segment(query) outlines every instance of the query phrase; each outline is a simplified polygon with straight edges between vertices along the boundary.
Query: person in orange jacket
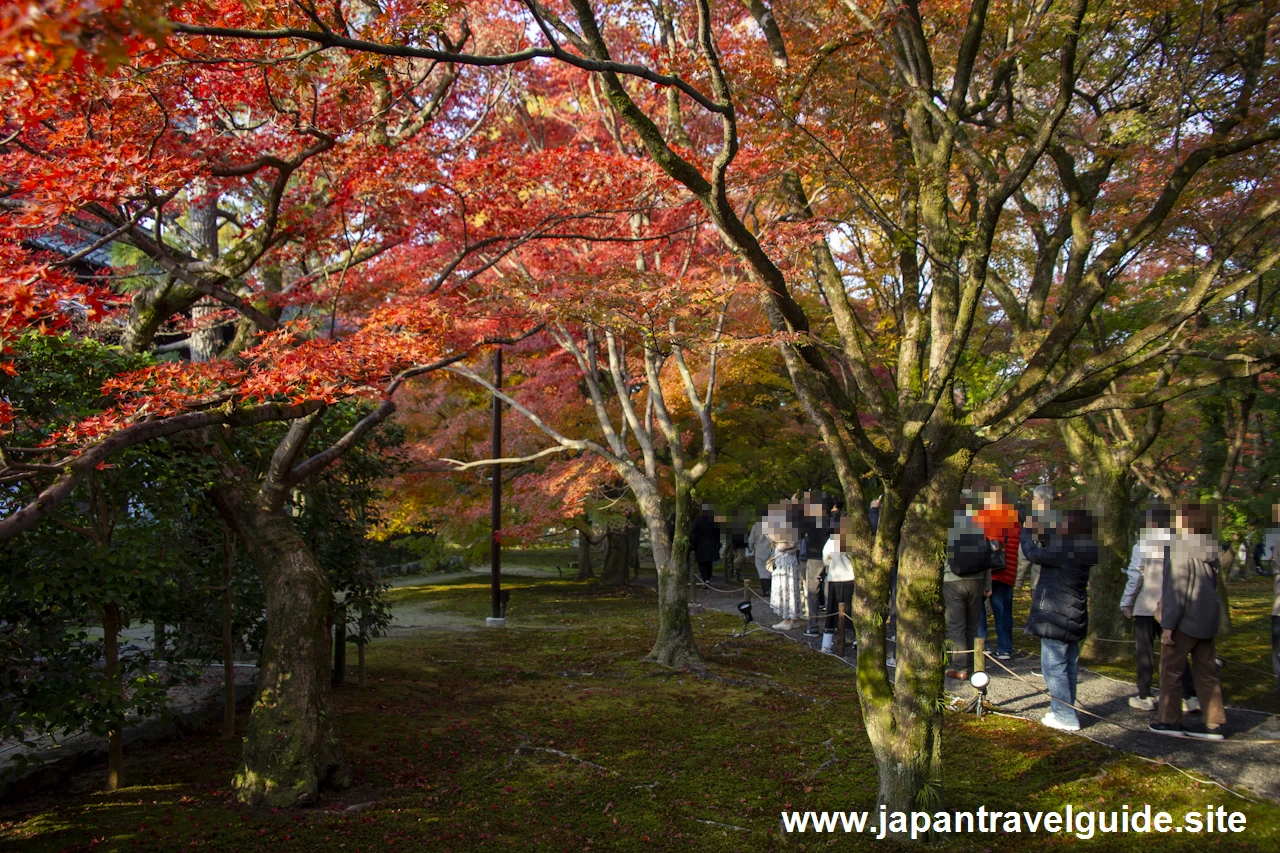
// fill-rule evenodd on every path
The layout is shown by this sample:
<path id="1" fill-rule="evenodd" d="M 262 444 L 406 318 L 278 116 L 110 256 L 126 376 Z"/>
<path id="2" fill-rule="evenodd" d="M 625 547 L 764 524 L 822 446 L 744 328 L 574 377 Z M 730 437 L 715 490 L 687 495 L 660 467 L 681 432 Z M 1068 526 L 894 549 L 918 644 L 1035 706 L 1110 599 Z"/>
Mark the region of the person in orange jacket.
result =
<path id="1" fill-rule="evenodd" d="M 1007 498 L 1003 489 L 998 487 L 984 492 L 984 507 L 977 513 L 977 522 L 982 527 L 986 538 L 1003 544 L 1005 555 L 1005 567 L 992 570 L 990 604 L 996 629 L 996 643 L 995 656 L 999 661 L 1012 659 L 1013 645 L 1013 592 L 1016 581 L 1021 530 L 1016 509 Z"/>

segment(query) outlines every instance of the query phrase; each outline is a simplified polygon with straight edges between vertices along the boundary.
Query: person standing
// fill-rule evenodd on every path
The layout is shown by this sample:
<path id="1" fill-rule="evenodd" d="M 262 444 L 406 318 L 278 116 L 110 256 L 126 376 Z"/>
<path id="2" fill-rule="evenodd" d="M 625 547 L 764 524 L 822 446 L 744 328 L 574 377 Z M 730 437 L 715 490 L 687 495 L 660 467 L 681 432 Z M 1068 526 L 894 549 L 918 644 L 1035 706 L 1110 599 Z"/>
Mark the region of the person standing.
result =
<path id="1" fill-rule="evenodd" d="M 1159 705 L 1159 721 L 1148 728 L 1155 733 L 1222 741 L 1221 729 L 1226 721 L 1222 692 L 1216 664 L 1215 638 L 1219 628 L 1219 604 L 1216 585 L 1220 562 L 1212 515 L 1206 507 L 1196 503 L 1185 503 L 1179 506 L 1176 516 L 1177 533 L 1164 566 L 1161 600 L 1162 653 L 1160 670 L 1161 690 Z M 1183 722 L 1181 679 L 1189 654 L 1196 691 L 1201 700 L 1204 722 L 1192 724 Z"/>
<path id="2" fill-rule="evenodd" d="M 1018 558 L 1020 554 L 1020 527 L 1016 510 L 1008 501 L 1003 489 L 997 488 L 984 494 L 984 508 L 978 512 L 977 517 L 987 539 L 1000 543 L 1004 553 L 1004 567 L 992 570 L 990 604 L 996 631 L 996 644 L 995 657 L 1005 662 L 1013 657 L 1013 593 L 1017 575 Z"/>
<path id="3" fill-rule="evenodd" d="M 1089 571 L 1098 561 L 1098 546 L 1093 534 L 1093 519 L 1086 511 L 1072 510 L 1066 513 L 1058 529 L 1048 529 L 1033 516 L 1028 518 L 1021 535 L 1021 548 L 1031 562 L 1041 566 L 1040 576 L 1033 593 L 1032 608 L 1024 631 L 1041 639 L 1041 668 L 1051 697 L 1050 710 L 1040 721 L 1048 727 L 1066 731 L 1079 731 L 1080 725 L 1075 706 L 1077 693 L 1079 645 L 1088 633 L 1088 613 L 1087 604 Z"/>
<path id="4" fill-rule="evenodd" d="M 968 678 L 974 640 L 978 635 L 985 599 L 991 595 L 991 575 L 989 551 L 983 530 L 977 519 L 977 509 L 969 492 L 964 490 L 965 506 L 954 513 L 953 523 L 947 534 L 946 560 L 942 586 L 947 638 L 952 647 L 951 667 L 946 670 L 946 677 L 964 680 Z"/>
<path id="5" fill-rule="evenodd" d="M 1038 518 L 1044 526 L 1049 527 L 1058 521 L 1052 509 L 1053 489 L 1049 484 L 1040 484 L 1033 489 L 1030 516 Z M 1026 583 L 1033 594 L 1040 574 L 1040 567 L 1029 560 L 1019 549 L 1015 582 L 1015 589 L 1021 589 Z"/>
<path id="6" fill-rule="evenodd" d="M 1172 518 L 1168 507 L 1158 505 L 1147 510 L 1144 527 L 1133 549 L 1130 563 L 1126 571 L 1128 578 L 1120 603 L 1122 615 L 1133 620 L 1138 694 L 1128 699 L 1130 707 L 1151 712 L 1157 705 L 1151 689 L 1157 643 L 1162 631 L 1159 620 L 1164 571 L 1165 553 L 1173 544 Z M 1189 670 L 1184 670 L 1183 689 L 1188 698 L 1184 704 L 1185 711 L 1198 707 Z"/>
<path id="7" fill-rule="evenodd" d="M 767 600 L 770 596 L 771 574 L 769 563 L 773 550 L 773 545 L 764 531 L 765 518 L 761 517 L 753 524 L 748 535 L 746 545 L 747 553 L 752 559 L 758 575 L 762 594 Z"/>
<path id="8" fill-rule="evenodd" d="M 772 544 L 772 554 L 769 558 L 769 567 L 772 577 L 770 600 L 771 609 L 782 619 L 772 627 L 777 630 L 793 630 L 802 624 L 801 615 L 803 608 L 803 572 L 798 561 L 798 548 L 802 534 L 801 528 L 802 512 L 799 504 L 793 500 L 770 506 L 764 521 L 763 531 Z"/>
<path id="9" fill-rule="evenodd" d="M 712 580 L 714 564 L 721 554 L 721 532 L 713 514 L 713 507 L 709 504 L 703 504 L 699 513 L 694 519 L 690 531 L 690 547 L 698 565 L 701 578 L 704 583 L 708 583 Z"/>
<path id="10" fill-rule="evenodd" d="M 849 618 L 841 619 L 839 609 L 843 602 L 846 616 L 851 618 L 855 576 L 851 555 L 852 534 L 849 522 L 845 520 L 835 526 L 835 531 L 828 539 L 821 554 L 826 573 L 827 590 L 826 599 L 828 608 L 822 645 L 824 651 L 830 649 L 837 633 L 842 636 L 851 623 Z"/>
<path id="11" fill-rule="evenodd" d="M 822 492 L 805 492 L 801 499 L 804 517 L 802 550 L 805 586 L 806 613 L 808 621 L 804 636 L 819 637 L 821 606 L 820 586 L 823 569 L 822 553 L 832 532 L 830 524 L 831 502 Z"/>

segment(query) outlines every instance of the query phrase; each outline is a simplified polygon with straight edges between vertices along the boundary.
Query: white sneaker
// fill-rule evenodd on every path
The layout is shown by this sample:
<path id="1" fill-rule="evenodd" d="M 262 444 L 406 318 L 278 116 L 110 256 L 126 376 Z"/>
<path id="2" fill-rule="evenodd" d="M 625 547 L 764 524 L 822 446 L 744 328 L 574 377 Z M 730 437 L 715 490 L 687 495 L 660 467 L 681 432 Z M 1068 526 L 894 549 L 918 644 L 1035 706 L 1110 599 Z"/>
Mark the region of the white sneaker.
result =
<path id="1" fill-rule="evenodd" d="M 1129 698 L 1128 703 L 1131 708 L 1146 711 L 1151 711 L 1155 710 L 1157 703 L 1155 697 L 1144 697 L 1133 696 Z"/>
<path id="2" fill-rule="evenodd" d="M 784 620 L 773 625 L 771 629 L 778 630 L 789 630 L 791 626 L 789 620 Z"/>
<path id="3" fill-rule="evenodd" d="M 886 667 L 896 667 L 896 656 L 891 655 L 886 658 Z"/>
<path id="4" fill-rule="evenodd" d="M 1077 724 L 1069 724 L 1062 721 L 1057 718 L 1051 710 L 1041 718 L 1041 723 L 1046 726 L 1053 729 L 1070 732 L 1080 731 L 1080 726 Z"/>
<path id="5" fill-rule="evenodd" d="M 1183 700 L 1182 707 L 1184 713 L 1191 713 L 1200 711 L 1200 703 L 1197 697 L 1194 696 Z"/>

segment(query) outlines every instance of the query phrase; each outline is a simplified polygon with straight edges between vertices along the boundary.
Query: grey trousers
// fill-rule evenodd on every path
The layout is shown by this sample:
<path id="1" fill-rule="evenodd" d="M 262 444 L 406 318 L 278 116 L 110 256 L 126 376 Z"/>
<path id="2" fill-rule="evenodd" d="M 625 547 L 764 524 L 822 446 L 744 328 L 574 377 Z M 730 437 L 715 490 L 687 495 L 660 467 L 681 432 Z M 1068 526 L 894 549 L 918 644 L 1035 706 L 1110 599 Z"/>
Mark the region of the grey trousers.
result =
<path id="1" fill-rule="evenodd" d="M 819 600 L 819 589 L 820 585 L 819 578 L 824 568 L 821 560 L 809 559 L 805 561 L 805 588 L 806 614 L 808 618 L 808 627 L 816 630 L 819 624 L 820 611 Z"/>
<path id="2" fill-rule="evenodd" d="M 942 583 L 945 610 L 947 637 L 953 648 L 951 668 L 960 671 L 969 671 L 972 655 L 963 651 L 972 649 L 982 620 L 985 597 L 985 579 L 981 576 Z"/>

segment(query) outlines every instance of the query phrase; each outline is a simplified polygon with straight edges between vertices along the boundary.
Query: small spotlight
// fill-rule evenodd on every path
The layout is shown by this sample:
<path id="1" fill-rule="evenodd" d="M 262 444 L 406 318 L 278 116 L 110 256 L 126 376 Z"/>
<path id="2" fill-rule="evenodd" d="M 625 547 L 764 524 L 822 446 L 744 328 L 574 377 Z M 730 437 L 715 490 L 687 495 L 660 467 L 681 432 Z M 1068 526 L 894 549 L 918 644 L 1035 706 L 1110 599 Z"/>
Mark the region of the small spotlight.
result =
<path id="1" fill-rule="evenodd" d="M 752 608 L 752 603 L 748 600 L 739 603 L 737 606 L 738 610 L 744 619 L 744 628 L 753 621 Z"/>
<path id="2" fill-rule="evenodd" d="M 973 687 L 984 693 L 989 684 L 990 680 L 989 675 L 984 671 L 973 672 L 970 678 L 970 682 Z"/>

